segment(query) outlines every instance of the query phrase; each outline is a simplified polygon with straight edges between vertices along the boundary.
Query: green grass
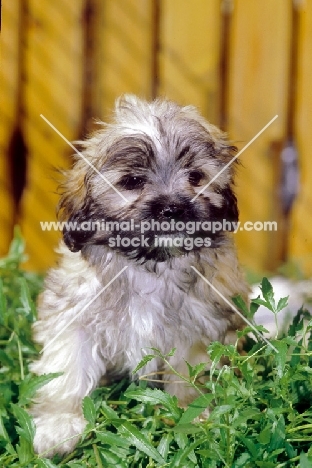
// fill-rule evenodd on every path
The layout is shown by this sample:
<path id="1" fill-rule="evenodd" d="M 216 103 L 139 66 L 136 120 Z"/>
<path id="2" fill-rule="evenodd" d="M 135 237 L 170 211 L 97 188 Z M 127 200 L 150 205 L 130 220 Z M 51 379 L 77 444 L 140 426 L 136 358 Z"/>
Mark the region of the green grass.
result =
<path id="1" fill-rule="evenodd" d="M 37 377 L 29 375 L 28 366 L 40 350 L 31 341 L 31 325 L 36 317 L 34 301 L 42 285 L 42 277 L 25 272 L 20 267 L 24 253 L 23 241 L 17 232 L 7 257 L 0 262 L 0 467 L 76 467 L 126 467 L 235 468 L 253 468 L 312 467 L 312 341 L 309 337 L 312 321 L 308 313 L 301 308 L 285 336 L 271 341 L 278 353 L 255 335 L 247 340 L 248 354 L 241 356 L 233 346 L 213 342 L 208 350 L 213 365 L 204 385 L 199 384 L 197 378 L 204 368 L 200 365 L 189 368 L 189 378 L 177 374 L 177 379 L 186 379 L 198 392 L 198 398 L 184 411 L 178 407 L 176 398 L 160 390 L 147 387 L 146 382 L 132 383 L 123 380 L 111 386 L 95 390 L 91 396 L 84 399 L 83 410 L 88 423 L 82 440 L 74 452 L 63 459 L 57 455 L 51 460 L 34 454 L 32 444 L 35 428 L 26 410 L 37 388 L 54 376 Z M 262 297 L 252 302 L 249 311 L 238 297 L 235 304 L 243 309 L 251 321 L 260 302 L 276 315 L 287 303 L 286 299 L 275 300 L 272 287 L 265 277 L 261 283 Z M 192 422 L 209 405 L 211 409 L 209 418 L 203 422 Z M 161 356 L 157 349 L 152 351 L 139 366 L 159 355 L 166 362 L 169 356 Z M 219 362 L 222 356 L 227 356 L 228 364 L 220 368 Z M 240 336 L 251 331 L 247 328 Z M 263 328 L 257 327 L 262 334 Z"/>

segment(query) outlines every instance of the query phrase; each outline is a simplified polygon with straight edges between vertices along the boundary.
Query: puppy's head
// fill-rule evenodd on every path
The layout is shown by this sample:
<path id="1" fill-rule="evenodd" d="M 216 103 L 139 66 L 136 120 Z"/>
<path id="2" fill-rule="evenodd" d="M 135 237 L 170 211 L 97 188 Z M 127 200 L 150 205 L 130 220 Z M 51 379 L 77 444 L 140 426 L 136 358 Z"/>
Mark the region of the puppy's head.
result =
<path id="1" fill-rule="evenodd" d="M 237 148 L 228 144 L 223 133 L 200 116 L 194 106 L 181 107 L 171 101 L 159 99 L 149 103 L 130 95 L 117 100 L 114 121 L 107 125 L 101 123 L 100 130 L 84 142 L 80 142 L 83 149 L 73 168 L 68 172 L 59 206 L 59 217 L 69 223 L 63 232 L 64 241 L 72 251 L 85 251 L 90 245 L 103 245 L 137 261 L 143 262 L 147 260 L 164 261 L 172 257 L 186 254 L 194 249 L 217 248 L 238 218 L 236 198 L 233 192 L 233 164 L 227 166 Z M 201 191 L 208 184 L 207 188 Z"/>

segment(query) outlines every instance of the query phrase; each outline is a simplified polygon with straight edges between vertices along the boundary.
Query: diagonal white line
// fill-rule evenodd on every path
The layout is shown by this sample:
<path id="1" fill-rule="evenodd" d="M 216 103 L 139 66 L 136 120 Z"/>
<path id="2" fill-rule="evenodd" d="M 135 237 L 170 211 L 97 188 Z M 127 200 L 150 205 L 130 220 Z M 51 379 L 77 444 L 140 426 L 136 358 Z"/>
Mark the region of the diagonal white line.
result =
<path id="1" fill-rule="evenodd" d="M 65 330 L 87 309 L 111 284 L 129 267 L 125 266 L 122 270 L 111 279 L 85 306 L 81 309 L 79 313 L 72 318 L 66 325 L 66 326 L 55 335 L 52 340 L 48 342 L 46 346 L 40 351 L 40 354 L 44 352 Z"/>
<path id="2" fill-rule="evenodd" d="M 98 170 L 82 153 L 78 151 L 70 141 L 66 139 L 66 137 L 49 121 L 46 117 L 41 114 L 40 115 L 40 116 L 57 134 L 86 162 L 103 180 L 121 197 L 122 197 L 124 201 L 128 202 L 127 198 L 120 192 L 119 192 L 113 184 L 101 173 Z"/>
<path id="3" fill-rule="evenodd" d="M 228 305 L 253 329 L 255 333 L 259 335 L 272 349 L 278 353 L 278 351 L 265 337 L 261 335 L 257 329 L 254 326 L 239 310 L 214 287 L 194 266 L 191 266 L 192 269 L 210 286 L 226 303 Z"/>
<path id="4" fill-rule="evenodd" d="M 245 150 L 265 131 L 276 119 L 279 116 L 277 115 L 274 116 L 254 137 L 242 148 L 236 156 L 232 158 L 232 160 L 227 163 L 204 187 L 195 195 L 191 201 L 194 202 L 199 195 L 207 189 L 209 185 L 213 183 L 220 175 L 220 174 L 228 168 Z"/>

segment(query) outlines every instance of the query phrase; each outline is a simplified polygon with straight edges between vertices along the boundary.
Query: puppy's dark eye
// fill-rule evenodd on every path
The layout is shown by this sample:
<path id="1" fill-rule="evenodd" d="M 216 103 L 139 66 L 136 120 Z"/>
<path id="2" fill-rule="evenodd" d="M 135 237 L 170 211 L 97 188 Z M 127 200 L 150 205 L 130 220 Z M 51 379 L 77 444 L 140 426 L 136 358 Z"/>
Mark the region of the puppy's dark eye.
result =
<path id="1" fill-rule="evenodd" d="M 132 190 L 139 189 L 143 188 L 143 187 L 145 183 L 145 179 L 139 176 L 135 176 L 127 175 L 120 180 L 119 184 L 124 188 L 128 190 Z"/>
<path id="2" fill-rule="evenodd" d="M 203 172 L 198 170 L 195 170 L 190 172 L 188 177 L 191 185 L 196 187 L 197 186 L 198 186 L 204 177 L 204 173 Z"/>

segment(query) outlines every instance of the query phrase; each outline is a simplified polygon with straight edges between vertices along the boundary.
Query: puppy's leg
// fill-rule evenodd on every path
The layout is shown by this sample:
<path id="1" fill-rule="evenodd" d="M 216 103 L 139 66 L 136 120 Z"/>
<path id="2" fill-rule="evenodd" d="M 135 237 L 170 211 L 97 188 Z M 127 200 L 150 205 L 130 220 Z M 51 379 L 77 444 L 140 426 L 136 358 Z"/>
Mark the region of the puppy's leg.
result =
<path id="1" fill-rule="evenodd" d="M 105 372 L 105 367 L 91 338 L 86 332 L 83 326 L 74 322 L 52 342 L 54 333 L 48 332 L 49 328 L 52 332 L 60 327 L 56 325 L 54 316 L 50 320 L 38 321 L 35 325 L 35 335 L 37 340 L 45 346 L 41 359 L 31 365 L 31 370 L 38 375 L 53 372 L 63 372 L 63 374 L 45 385 L 37 392 L 35 402 L 30 411 L 33 416 L 36 427 L 34 445 L 36 453 L 42 453 L 49 449 L 48 456 L 52 456 L 55 453 L 66 453 L 72 451 L 79 439 L 80 435 L 86 424 L 82 414 L 81 405 L 83 397 L 89 394 L 96 386 L 100 378 Z M 50 450 L 55 444 L 61 444 L 56 448 Z M 63 326 L 66 326 L 66 321 L 62 321 Z"/>

